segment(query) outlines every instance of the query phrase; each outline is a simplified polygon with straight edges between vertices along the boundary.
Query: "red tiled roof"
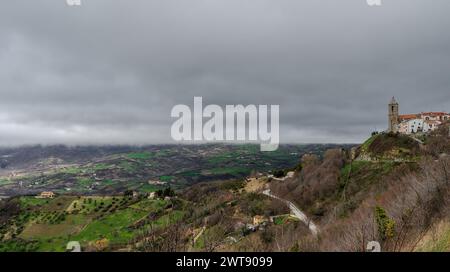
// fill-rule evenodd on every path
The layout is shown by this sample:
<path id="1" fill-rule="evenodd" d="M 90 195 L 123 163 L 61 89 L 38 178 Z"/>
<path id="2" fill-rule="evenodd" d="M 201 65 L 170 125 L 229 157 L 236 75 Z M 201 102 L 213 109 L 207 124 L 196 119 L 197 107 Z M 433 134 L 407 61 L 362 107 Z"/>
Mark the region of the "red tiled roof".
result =
<path id="1" fill-rule="evenodd" d="M 420 118 L 420 115 L 416 114 L 407 114 L 403 115 L 399 115 L 400 120 L 408 120 L 413 119 Z"/>
<path id="2" fill-rule="evenodd" d="M 449 115 L 449 113 L 443 112 L 423 112 L 420 114 L 424 115 L 433 116 L 440 116 Z"/>
<path id="3" fill-rule="evenodd" d="M 419 119 L 423 116 L 435 117 L 442 116 L 450 116 L 450 113 L 442 112 L 423 112 L 419 114 L 409 114 L 399 115 L 400 122 L 401 121 L 402 121 L 414 119 Z"/>

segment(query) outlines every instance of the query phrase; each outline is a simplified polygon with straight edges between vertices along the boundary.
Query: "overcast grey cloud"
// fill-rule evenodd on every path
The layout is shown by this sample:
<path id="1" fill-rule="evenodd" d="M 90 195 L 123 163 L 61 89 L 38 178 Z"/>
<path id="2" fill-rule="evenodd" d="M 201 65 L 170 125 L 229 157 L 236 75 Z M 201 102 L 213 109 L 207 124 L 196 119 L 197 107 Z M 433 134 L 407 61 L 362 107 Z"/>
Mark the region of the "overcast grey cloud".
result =
<path id="1" fill-rule="evenodd" d="M 94 144 L 145 144 L 170 142 L 171 109 L 174 104 L 193 104 L 193 96 L 203 96 L 205 104 L 280 104 L 281 142 L 359 142 L 376 129 L 386 129 L 387 104 L 393 94 L 399 99 L 401 112 L 450 111 L 450 0 L 384 0 L 382 7 L 369 7 L 364 0 L 188 0 L 82 0 L 82 7 L 68 7 L 64 0 L 3 1 L 0 11 L 0 145 L 45 143 Z"/>

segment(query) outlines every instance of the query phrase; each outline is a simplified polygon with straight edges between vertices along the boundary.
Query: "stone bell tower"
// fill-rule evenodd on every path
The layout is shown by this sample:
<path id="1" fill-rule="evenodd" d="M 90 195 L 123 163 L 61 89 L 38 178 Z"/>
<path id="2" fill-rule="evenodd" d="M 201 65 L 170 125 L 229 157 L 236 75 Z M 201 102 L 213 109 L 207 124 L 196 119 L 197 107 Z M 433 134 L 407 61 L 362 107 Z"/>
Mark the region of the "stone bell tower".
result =
<path id="1" fill-rule="evenodd" d="M 392 132 L 395 133 L 398 131 L 399 119 L 399 105 L 395 99 L 395 97 L 392 97 L 392 99 L 390 103 L 389 104 L 389 108 L 388 113 L 389 121 L 388 132 Z"/>

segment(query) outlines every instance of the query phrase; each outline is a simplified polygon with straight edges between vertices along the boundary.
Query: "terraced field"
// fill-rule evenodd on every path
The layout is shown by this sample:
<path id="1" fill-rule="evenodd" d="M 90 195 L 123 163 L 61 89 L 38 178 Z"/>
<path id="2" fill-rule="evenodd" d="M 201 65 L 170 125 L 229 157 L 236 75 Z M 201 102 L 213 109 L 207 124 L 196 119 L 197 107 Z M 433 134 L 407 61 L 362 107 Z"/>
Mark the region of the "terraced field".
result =
<path id="1" fill-rule="evenodd" d="M 93 196 L 80 197 L 70 196 L 63 196 L 52 199 L 40 199 L 32 197 L 21 197 L 17 200 L 23 212 L 11 223 L 1 228 L 0 233 L 3 238 L 14 238 L 15 244 L 4 242 L 0 243 L 0 251 L 16 248 L 21 250 L 38 251 L 65 251 L 67 243 L 71 241 L 77 241 L 86 249 L 99 250 L 99 245 L 111 248 L 119 248 L 130 243 L 135 236 L 150 228 L 166 227 L 181 219 L 184 213 L 183 211 L 169 208 L 172 200 L 154 199 L 147 199 L 142 195 L 137 198 L 118 196 L 111 197 Z M 146 220 L 149 215 L 153 216 L 152 220 Z"/>

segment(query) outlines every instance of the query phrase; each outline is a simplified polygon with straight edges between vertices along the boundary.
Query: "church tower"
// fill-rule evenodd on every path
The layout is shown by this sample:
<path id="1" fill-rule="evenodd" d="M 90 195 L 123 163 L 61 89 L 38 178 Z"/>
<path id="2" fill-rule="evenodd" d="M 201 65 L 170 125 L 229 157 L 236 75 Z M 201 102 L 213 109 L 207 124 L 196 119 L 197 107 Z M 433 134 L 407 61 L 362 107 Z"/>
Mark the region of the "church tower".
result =
<path id="1" fill-rule="evenodd" d="M 398 131 L 399 119 L 399 105 L 395 99 L 395 97 L 392 97 L 392 99 L 390 103 L 389 104 L 388 117 L 389 115 L 389 123 L 388 132 L 392 132 L 395 133 Z"/>

